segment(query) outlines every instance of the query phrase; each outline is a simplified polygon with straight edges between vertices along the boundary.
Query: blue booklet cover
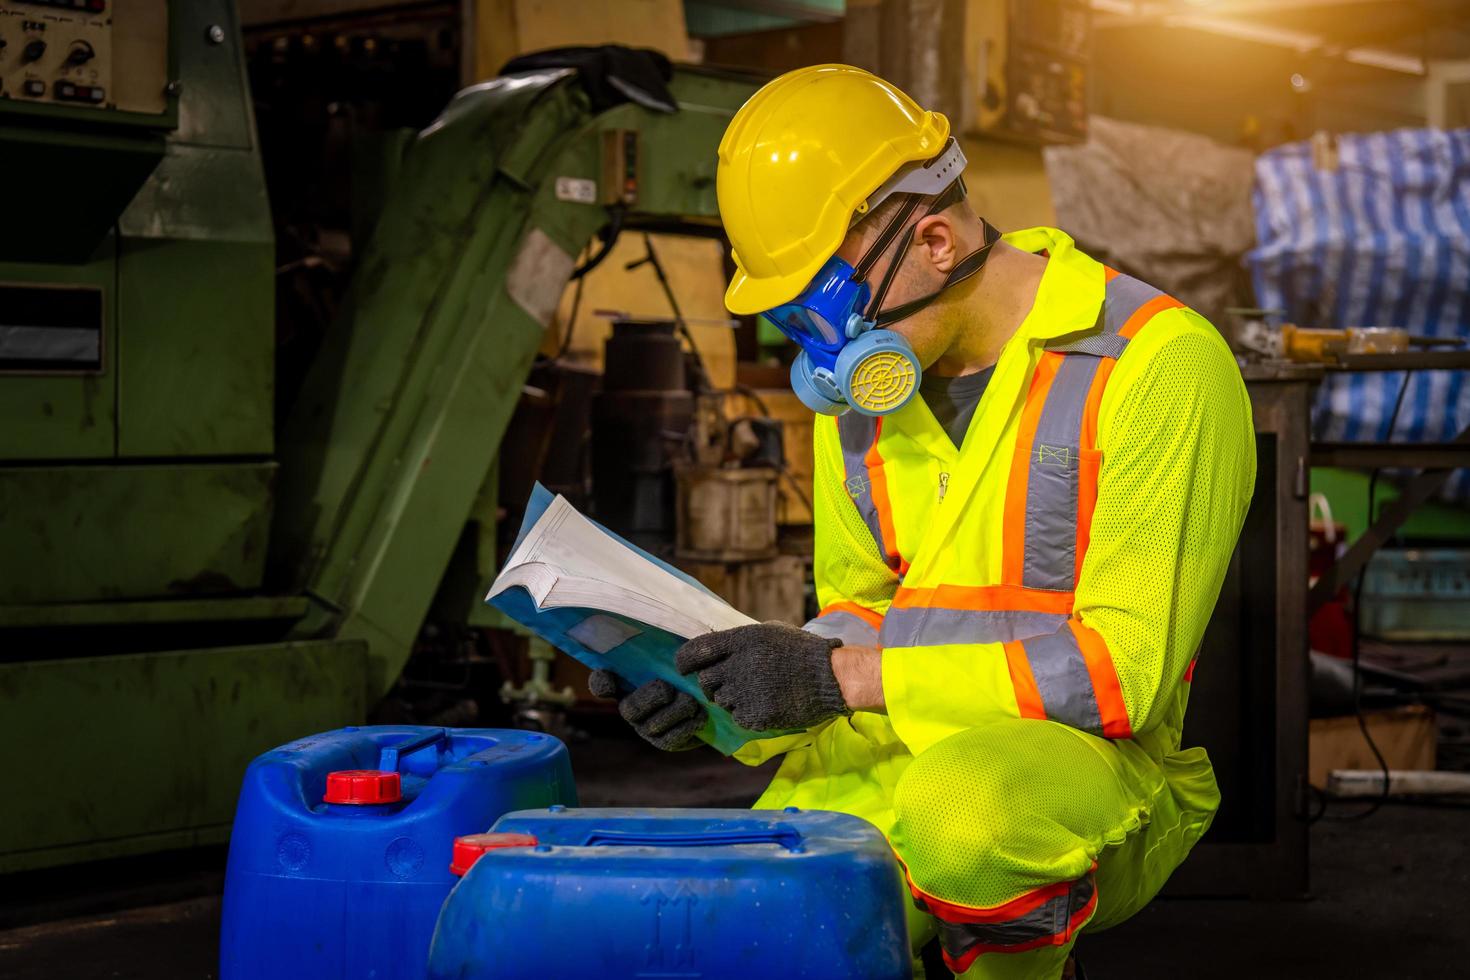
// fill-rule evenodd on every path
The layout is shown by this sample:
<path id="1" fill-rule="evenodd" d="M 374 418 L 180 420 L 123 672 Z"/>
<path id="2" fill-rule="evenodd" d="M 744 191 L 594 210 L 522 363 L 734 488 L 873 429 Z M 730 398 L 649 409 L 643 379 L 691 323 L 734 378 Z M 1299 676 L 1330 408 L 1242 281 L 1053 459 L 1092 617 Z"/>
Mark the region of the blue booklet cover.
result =
<path id="1" fill-rule="evenodd" d="M 525 588 L 513 586 L 485 600 L 542 639 L 591 668 L 611 670 L 634 687 L 659 677 L 698 699 L 707 709 L 710 716 L 699 736 L 727 756 L 752 739 L 788 734 L 782 731 L 753 732 L 738 725 L 727 711 L 709 701 L 694 678 L 680 674 L 675 667 L 675 653 L 685 638 L 616 613 L 597 609 L 566 607 L 539 609 Z M 533 491 L 516 542 L 517 548 L 556 498 L 551 492 L 538 483 Z M 592 521 L 603 532 L 629 550 L 711 596 L 715 593 L 693 578 Z"/>

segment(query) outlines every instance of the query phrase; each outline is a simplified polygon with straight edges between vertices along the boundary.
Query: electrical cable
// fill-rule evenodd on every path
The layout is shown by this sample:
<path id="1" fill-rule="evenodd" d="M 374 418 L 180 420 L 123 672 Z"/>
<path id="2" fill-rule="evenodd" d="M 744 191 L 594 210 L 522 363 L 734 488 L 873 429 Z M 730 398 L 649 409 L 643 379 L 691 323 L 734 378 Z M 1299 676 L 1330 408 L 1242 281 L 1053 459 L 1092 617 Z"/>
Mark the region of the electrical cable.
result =
<path id="1" fill-rule="evenodd" d="M 1382 773 L 1383 787 L 1379 796 L 1363 810 L 1346 816 L 1326 818 L 1340 823 L 1365 819 L 1378 811 L 1390 797 L 1390 768 L 1376 741 L 1370 732 L 1362 705 L 1361 643 L 1362 623 L 1362 594 L 1367 568 L 1366 563 L 1356 577 L 1353 594 L 1353 624 L 1352 655 L 1354 711 L 1359 728 Z M 1391 439 L 1409 386 L 1411 372 L 1405 371 L 1387 427 L 1387 437 Z M 1371 526 L 1374 519 L 1377 483 L 1382 469 L 1375 467 L 1371 473 L 1368 485 L 1366 523 Z"/>
<path id="2" fill-rule="evenodd" d="M 713 387 L 705 361 L 682 313 L 675 294 L 654 248 L 650 235 L 646 231 L 643 235 L 646 251 L 645 257 L 626 264 L 625 269 L 630 271 L 646 263 L 651 264 L 662 289 L 673 313 L 677 331 L 688 344 L 694 361 L 697 374 L 696 383 L 699 391 L 712 391 Z"/>
<path id="3" fill-rule="evenodd" d="M 560 361 L 566 354 L 570 346 L 574 333 L 585 281 L 585 276 L 577 276 L 573 299 L 564 335 L 553 360 Z"/>
<path id="4" fill-rule="evenodd" d="M 601 249 L 584 263 L 575 267 L 569 278 L 580 280 L 606 260 L 611 253 L 620 236 L 627 209 L 621 203 L 607 207 L 609 220 L 596 234 L 604 242 Z"/>
<path id="5" fill-rule="evenodd" d="M 750 399 L 754 404 L 763 417 L 772 418 L 771 413 L 767 405 L 755 389 L 748 385 L 736 383 L 734 391 Z"/>
<path id="6" fill-rule="evenodd" d="M 1305 787 L 1315 806 L 1315 810 L 1303 818 L 1308 827 L 1323 819 L 1327 811 L 1330 801 L 1325 791 L 1306 781 Z"/>
<path id="7" fill-rule="evenodd" d="M 576 283 L 572 305 L 565 333 L 553 358 L 553 362 L 560 361 L 568 351 L 574 332 L 586 275 L 592 271 L 610 255 L 621 233 L 626 210 L 621 204 L 608 207 L 609 221 L 596 233 L 602 242 L 602 247 L 590 257 L 583 259 L 592 245 L 591 241 L 579 254 L 579 260 L 568 277 Z"/>

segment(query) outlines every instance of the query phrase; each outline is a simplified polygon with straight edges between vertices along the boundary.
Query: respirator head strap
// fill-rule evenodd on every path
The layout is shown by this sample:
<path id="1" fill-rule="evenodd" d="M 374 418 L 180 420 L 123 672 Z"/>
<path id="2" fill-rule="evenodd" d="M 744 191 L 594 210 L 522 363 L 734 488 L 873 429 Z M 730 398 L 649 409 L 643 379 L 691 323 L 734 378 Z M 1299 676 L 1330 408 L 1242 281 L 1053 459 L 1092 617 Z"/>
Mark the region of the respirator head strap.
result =
<path id="1" fill-rule="evenodd" d="M 911 241 L 913 226 L 918 222 L 910 223 L 910 219 L 927 201 L 930 205 L 924 216 L 937 214 L 965 198 L 965 186 L 962 178 L 956 178 L 939 195 L 929 196 L 909 194 L 904 203 L 885 226 L 869 249 L 859 259 L 854 268 L 854 281 L 863 281 L 874 264 L 885 254 L 896 238 L 903 234 Z M 890 268 L 890 273 L 902 258 L 901 254 Z"/>
<path id="2" fill-rule="evenodd" d="M 947 289 L 975 275 L 983 268 L 992 248 L 1002 237 L 999 231 L 982 218 L 984 244 L 959 261 L 937 290 L 889 310 L 883 310 L 870 318 L 878 328 L 883 328 L 919 312 L 935 300 Z M 880 308 L 882 290 L 869 306 L 872 311 Z"/>
<path id="3" fill-rule="evenodd" d="M 918 221 L 906 225 L 903 244 L 892 260 L 870 302 L 865 314 L 866 319 L 875 323 L 880 322 L 880 313 L 885 296 L 906 256 L 907 252 L 913 241 L 913 231 Z M 924 217 L 936 215 L 965 199 L 965 188 L 962 180 L 956 179 L 942 193 L 932 199 Z M 905 221 L 912 211 L 903 216 Z"/>
<path id="4" fill-rule="evenodd" d="M 858 282 L 865 281 L 874 264 L 885 254 L 893 243 L 907 228 L 909 219 L 922 203 L 922 197 L 910 195 L 903 203 L 893 217 L 881 231 L 870 248 L 860 257 L 854 266 L 853 281 Z"/>

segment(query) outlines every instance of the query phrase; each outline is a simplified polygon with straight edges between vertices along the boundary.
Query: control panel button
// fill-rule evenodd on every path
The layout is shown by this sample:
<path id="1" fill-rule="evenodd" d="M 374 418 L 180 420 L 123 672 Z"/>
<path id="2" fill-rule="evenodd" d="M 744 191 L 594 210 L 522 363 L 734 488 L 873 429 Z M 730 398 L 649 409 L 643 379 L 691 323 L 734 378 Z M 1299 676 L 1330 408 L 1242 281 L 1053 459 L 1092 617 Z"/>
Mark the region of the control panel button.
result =
<path id="1" fill-rule="evenodd" d="M 78 102 L 94 104 L 101 104 L 105 98 L 105 90 L 100 86 L 79 85 L 69 81 L 59 80 L 53 85 L 53 95 L 55 99 L 62 101 Z"/>
<path id="2" fill-rule="evenodd" d="M 45 83 L 39 80 L 32 79 L 24 82 L 21 87 L 22 94 L 28 97 L 37 98 L 44 96 L 46 91 Z"/>

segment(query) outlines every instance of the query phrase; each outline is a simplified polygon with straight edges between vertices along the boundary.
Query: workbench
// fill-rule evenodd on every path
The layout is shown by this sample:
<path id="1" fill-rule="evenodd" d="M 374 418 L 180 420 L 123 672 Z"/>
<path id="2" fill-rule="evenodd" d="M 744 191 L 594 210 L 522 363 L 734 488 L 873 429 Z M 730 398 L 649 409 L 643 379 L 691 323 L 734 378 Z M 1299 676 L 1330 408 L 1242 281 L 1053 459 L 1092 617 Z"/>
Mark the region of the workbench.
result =
<path id="1" fill-rule="evenodd" d="M 1248 365 L 1244 372 L 1256 430 L 1257 482 L 1245 523 L 1200 652 L 1182 738 L 1184 746 L 1203 745 L 1210 753 L 1223 796 L 1213 826 L 1166 886 L 1166 895 L 1282 897 L 1304 894 L 1307 888 L 1307 824 L 1300 818 L 1307 765 L 1308 682 L 1307 631 L 1308 449 L 1311 398 L 1322 375 L 1321 369 L 1259 371 Z"/>
<path id="2" fill-rule="evenodd" d="M 1257 441 L 1257 484 L 1237 548 L 1202 646 L 1184 730 L 1184 745 L 1203 745 L 1210 752 L 1223 797 L 1214 825 L 1166 888 L 1166 894 L 1265 897 L 1304 895 L 1307 891 L 1308 826 L 1305 817 L 1309 699 L 1308 621 L 1312 612 L 1353 578 L 1417 507 L 1438 492 L 1455 467 L 1470 466 L 1470 428 L 1450 442 L 1311 442 L 1311 408 L 1317 386 L 1329 372 L 1470 368 L 1470 350 L 1345 355 L 1334 365 L 1273 361 L 1247 363 L 1242 370 L 1251 402 Z M 1313 586 L 1308 583 L 1309 472 L 1312 467 L 1421 469 L 1403 484 L 1402 494 Z"/>

